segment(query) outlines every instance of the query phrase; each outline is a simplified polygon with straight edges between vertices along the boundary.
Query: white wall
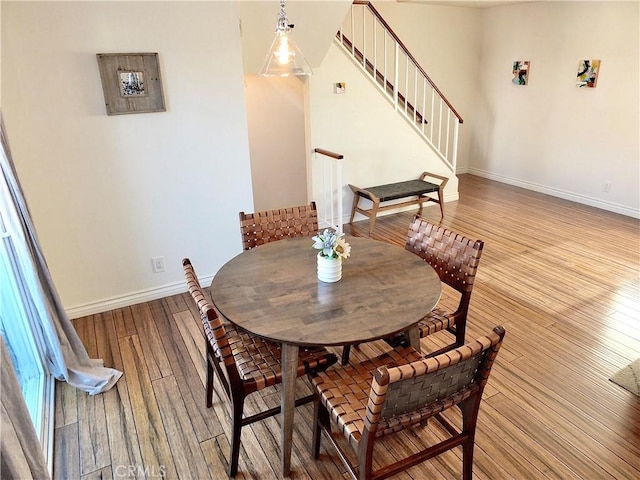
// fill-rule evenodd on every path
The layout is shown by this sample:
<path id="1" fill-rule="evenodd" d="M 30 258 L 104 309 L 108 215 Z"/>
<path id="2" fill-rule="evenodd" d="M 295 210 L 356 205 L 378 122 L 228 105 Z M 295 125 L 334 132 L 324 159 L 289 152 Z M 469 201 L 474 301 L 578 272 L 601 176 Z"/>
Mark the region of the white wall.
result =
<path id="1" fill-rule="evenodd" d="M 254 195 L 254 211 L 260 211 L 304 204 L 308 203 L 307 194 L 306 155 L 304 120 L 304 86 L 302 81 L 296 77 L 276 78 L 265 78 L 254 75 L 245 75 L 245 83 L 253 191 Z"/>
<path id="2" fill-rule="evenodd" d="M 267 50 L 273 39 L 279 11 L 279 0 L 243 1 L 238 4 L 242 25 L 242 41 L 252 174 L 252 181 L 255 211 L 305 204 L 310 200 L 307 193 L 307 137 L 305 132 L 304 107 L 304 79 L 292 78 L 263 78 L 256 75 L 261 67 Z M 292 0 L 286 2 L 286 11 L 289 21 L 295 25 L 290 37 L 297 43 L 314 71 L 321 64 L 334 35 L 351 4 L 350 0 Z"/>
<path id="3" fill-rule="evenodd" d="M 290 24 L 295 24 L 289 36 L 299 47 L 313 70 L 321 64 L 328 48 L 340 24 L 350 7 L 352 0 L 287 0 L 285 11 Z M 242 41 L 244 70 L 246 74 L 258 74 L 264 61 L 267 50 L 274 38 L 280 7 L 280 0 L 239 0 L 239 11 L 242 23 Z"/>
<path id="4" fill-rule="evenodd" d="M 347 184 L 363 187 L 417 178 L 424 170 L 451 177 L 449 170 L 403 118 L 396 112 L 391 104 L 336 45 L 332 45 L 323 63 L 309 80 L 308 97 L 309 129 L 311 140 L 311 148 L 322 148 L 344 155 L 343 166 L 343 202 L 343 219 L 349 217 L 353 195 Z M 311 194 L 317 202 L 320 198 L 319 172 L 312 156 L 309 161 L 309 168 L 315 180 Z M 457 199 L 457 178 L 452 176 L 445 190 L 445 197 L 448 201 Z M 337 82 L 346 82 L 346 93 L 335 95 L 333 85 Z M 355 219 L 365 218 L 359 215 Z"/>
<path id="5" fill-rule="evenodd" d="M 253 210 L 247 124 L 236 2 L 1 2 L 0 97 L 15 160 L 47 258 L 63 301 L 72 314 L 82 314 L 184 290 L 179 259 L 189 255 L 202 277 L 210 277 L 225 261 L 240 251 L 236 212 Z M 638 3 L 542 3 L 482 10 L 375 2 L 377 7 L 464 117 L 458 165 L 478 174 L 638 216 Z M 316 146 L 345 154 L 346 182 L 368 184 L 404 179 L 420 173 L 430 161 L 423 145 L 355 67 L 333 46 L 308 84 L 307 153 Z M 107 117 L 95 54 L 102 52 L 159 52 L 168 112 Z M 586 91 L 573 86 L 578 59 L 591 57 L 603 60 L 598 88 Z M 531 84 L 521 88 L 510 85 L 511 61 L 518 59 L 532 60 Z M 150 256 L 165 256 L 167 273 L 152 274 Z M 346 80 L 347 94 L 333 95 L 332 83 Z M 608 196 L 600 191 L 603 180 L 612 182 Z M 453 181 L 447 199 L 456 198 L 457 186 Z M 585 24 L 591 27 L 585 35 L 578 33 Z"/>
<path id="6" fill-rule="evenodd" d="M 74 316 L 185 290 L 180 259 L 190 256 L 202 277 L 210 276 L 241 249 L 237 212 L 253 208 L 237 5 L 233 2 L 2 2 L 2 87 L 3 111 L 14 158 L 48 263 L 65 307 Z M 106 115 L 96 53 L 159 52 L 167 112 L 112 116 Z M 164 256 L 167 272 L 152 274 L 152 256 Z"/>
<path id="7" fill-rule="evenodd" d="M 483 47 L 477 122 L 474 126 L 470 172 L 490 178 L 640 218 L 640 164 L 639 63 L 640 53 L 639 2 L 539 2 L 483 10 Z M 593 89 L 575 87 L 578 62 L 584 59 L 602 59 L 597 87 Z M 511 69 L 513 60 L 531 60 L 530 77 L 528 86 L 511 85 Z M 604 182 L 611 182 L 611 193 L 603 193 Z"/>
<path id="8" fill-rule="evenodd" d="M 309 83 L 309 126 L 311 148 L 323 148 L 346 155 L 343 162 L 344 182 L 363 187 L 415 178 L 425 170 L 451 177 L 444 193 L 446 201 L 457 200 L 458 181 L 442 163 L 375 87 L 336 46 L 332 45 L 321 66 L 316 69 Z M 478 9 L 386 2 L 374 2 L 375 7 L 463 118 L 465 122 L 460 126 L 457 171 L 466 171 L 470 156 L 470 132 L 475 121 L 481 32 L 480 13 Z M 349 217 L 353 195 L 347 186 L 343 191 L 343 217 Z M 311 194 L 317 199 L 320 188 L 312 157 L 308 164 L 316 180 Z M 333 82 L 347 82 L 347 93 L 339 95 L 333 94 Z"/>
<path id="9" fill-rule="evenodd" d="M 459 132 L 457 172 L 464 174 L 474 153 L 471 149 L 471 133 L 477 121 L 477 85 L 480 72 L 481 26 L 481 9 L 445 6 L 388 2 L 381 1 L 373 4 L 385 20 L 464 120 Z"/>

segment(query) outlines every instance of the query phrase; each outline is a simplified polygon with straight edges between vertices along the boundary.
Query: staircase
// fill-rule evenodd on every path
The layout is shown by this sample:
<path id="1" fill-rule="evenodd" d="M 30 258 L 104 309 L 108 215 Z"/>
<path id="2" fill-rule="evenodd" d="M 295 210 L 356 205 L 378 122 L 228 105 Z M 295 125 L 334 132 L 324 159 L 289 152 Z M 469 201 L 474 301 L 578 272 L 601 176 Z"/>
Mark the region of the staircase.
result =
<path id="1" fill-rule="evenodd" d="M 434 151 L 454 174 L 456 170 L 458 135 L 458 127 L 464 121 L 374 7 L 369 1 L 356 0 L 336 35 L 335 41 L 341 48 L 372 81 L 392 104 L 397 112 L 404 117 L 418 134 Z"/>

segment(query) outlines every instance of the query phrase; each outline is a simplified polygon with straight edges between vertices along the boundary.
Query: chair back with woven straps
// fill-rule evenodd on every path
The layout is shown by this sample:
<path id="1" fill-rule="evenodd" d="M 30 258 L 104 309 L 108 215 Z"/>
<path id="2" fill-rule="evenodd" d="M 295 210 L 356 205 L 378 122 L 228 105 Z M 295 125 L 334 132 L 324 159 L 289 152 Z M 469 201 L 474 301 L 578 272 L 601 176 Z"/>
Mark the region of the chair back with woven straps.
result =
<path id="1" fill-rule="evenodd" d="M 228 472 L 231 478 L 236 475 L 238 468 L 241 432 L 242 427 L 280 413 L 280 406 L 262 410 L 251 415 L 245 414 L 244 409 L 245 398 L 252 393 L 282 382 L 281 353 L 280 345 L 236 327 L 232 323 L 224 322 L 204 295 L 194 269 L 189 259 L 185 258 L 182 263 L 188 289 L 200 313 L 206 338 L 206 407 L 212 407 L 213 393 L 214 373 L 218 374 L 219 379 L 231 404 L 231 449 Z M 299 355 L 296 375 L 300 376 L 315 371 L 321 371 L 336 363 L 337 357 L 322 347 L 302 348 Z M 296 406 L 313 401 L 313 396 L 309 395 L 295 401 Z"/>
<path id="2" fill-rule="evenodd" d="M 432 224 L 416 215 L 410 225 L 407 235 L 405 248 L 421 257 L 435 269 L 442 281 L 464 295 L 470 295 L 484 245 L 483 241 L 470 239 L 441 226 Z"/>
<path id="3" fill-rule="evenodd" d="M 307 205 L 251 213 L 239 212 L 243 250 L 248 250 L 267 243 L 293 237 L 312 236 L 318 232 L 318 217 L 315 201 Z"/>
<path id="4" fill-rule="evenodd" d="M 438 307 L 424 317 L 418 325 L 421 338 L 445 329 L 456 336 L 455 342 L 434 352 L 435 354 L 464 345 L 467 317 L 474 282 L 484 245 L 483 241 L 470 239 L 441 226 L 435 225 L 428 222 L 416 215 L 410 225 L 408 230 L 405 248 L 419 256 L 432 266 L 438 274 L 441 281 L 457 291 L 460 295 L 458 306 L 454 312 L 449 312 Z"/>
<path id="5" fill-rule="evenodd" d="M 358 456 L 360 471 L 371 471 L 373 446 L 376 439 L 425 422 L 428 418 L 435 417 L 453 437 L 385 468 L 382 478 L 402 471 L 459 445 L 463 445 L 463 478 L 471 478 L 472 460 L 476 421 L 483 391 L 488 379 L 495 359 L 501 346 L 505 331 L 502 327 L 495 327 L 490 334 L 443 354 L 396 367 L 379 367 L 372 381 Z M 457 427 L 440 413 L 454 406 L 458 406 L 462 413 L 462 428 Z"/>
<path id="6" fill-rule="evenodd" d="M 387 478 L 458 446 L 462 446 L 463 466 L 463 478 L 471 479 L 476 424 L 483 391 L 505 334 L 502 326 L 497 326 L 490 333 L 462 346 L 433 357 L 425 357 L 411 347 L 397 347 L 380 355 L 356 364 L 349 364 L 310 376 L 315 389 L 314 416 L 314 428 L 312 438 L 312 453 L 315 459 L 319 457 L 321 432 L 325 433 L 328 440 L 338 452 L 340 458 L 353 478 L 364 480 Z M 379 446 L 374 470 L 374 446 L 384 437 L 399 433 L 406 429 L 412 429 L 411 436 L 416 447 L 397 451 L 392 454 L 381 454 L 387 443 Z M 420 429 L 424 428 L 431 417 L 443 426 L 445 439 L 439 434 L 437 443 L 430 442 L 431 435 L 423 435 Z M 444 411 L 456 406 L 462 415 L 443 415 Z M 347 450 L 354 450 L 356 462 Z"/>
<path id="7" fill-rule="evenodd" d="M 232 385 L 241 382 L 232 350 L 229 343 L 223 322 L 205 296 L 203 292 L 193 266 L 189 259 L 183 259 L 183 266 L 184 273 L 189 292 L 198 308 L 201 317 L 206 340 L 207 355 L 211 355 L 211 360 L 219 376 L 228 397 L 230 397 Z M 211 399 L 208 393 L 207 401 L 209 407 Z M 208 385 L 207 390 L 213 387 Z"/>

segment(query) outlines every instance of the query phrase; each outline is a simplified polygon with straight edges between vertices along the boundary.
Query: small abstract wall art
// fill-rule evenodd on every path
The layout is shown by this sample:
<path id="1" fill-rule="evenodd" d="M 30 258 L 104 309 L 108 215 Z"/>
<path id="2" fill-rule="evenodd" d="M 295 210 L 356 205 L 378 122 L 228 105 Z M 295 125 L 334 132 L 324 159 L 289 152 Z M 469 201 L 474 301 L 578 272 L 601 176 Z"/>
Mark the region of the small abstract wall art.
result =
<path id="1" fill-rule="evenodd" d="M 597 80 L 600 68 L 601 60 L 581 60 L 579 64 L 577 76 L 577 81 L 576 85 L 579 87 L 594 88 L 596 87 Z"/>
<path id="2" fill-rule="evenodd" d="M 515 85 L 527 85 L 529 73 L 530 61 L 513 61 L 513 76 L 512 83 Z"/>

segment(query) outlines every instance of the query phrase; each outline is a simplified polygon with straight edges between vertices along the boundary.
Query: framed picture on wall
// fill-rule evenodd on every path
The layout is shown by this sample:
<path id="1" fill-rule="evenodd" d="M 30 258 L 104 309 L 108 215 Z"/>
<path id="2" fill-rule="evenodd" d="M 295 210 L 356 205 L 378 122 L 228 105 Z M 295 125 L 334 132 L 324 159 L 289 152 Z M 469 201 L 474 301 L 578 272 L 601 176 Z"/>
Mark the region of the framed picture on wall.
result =
<path id="1" fill-rule="evenodd" d="M 597 81 L 600 68 L 601 60 L 581 60 L 578 67 L 577 80 L 576 84 L 578 87 L 595 88 Z"/>
<path id="2" fill-rule="evenodd" d="M 520 85 L 522 86 L 527 85 L 528 81 L 529 73 L 530 61 L 514 61 L 512 71 L 513 75 L 512 82 L 515 85 Z"/>
<path id="3" fill-rule="evenodd" d="M 107 114 L 112 115 L 165 111 L 164 99 L 157 53 L 112 54 L 97 54 L 97 58 L 99 67 Z"/>

